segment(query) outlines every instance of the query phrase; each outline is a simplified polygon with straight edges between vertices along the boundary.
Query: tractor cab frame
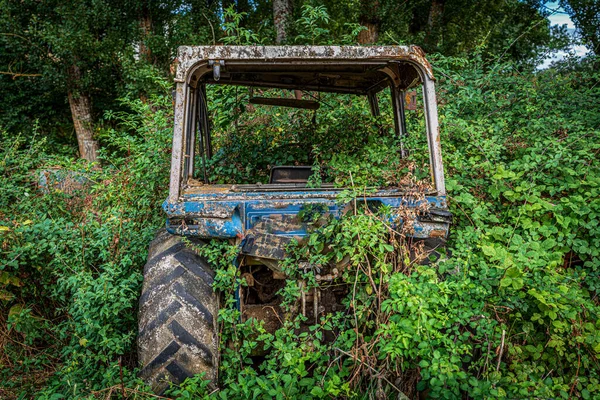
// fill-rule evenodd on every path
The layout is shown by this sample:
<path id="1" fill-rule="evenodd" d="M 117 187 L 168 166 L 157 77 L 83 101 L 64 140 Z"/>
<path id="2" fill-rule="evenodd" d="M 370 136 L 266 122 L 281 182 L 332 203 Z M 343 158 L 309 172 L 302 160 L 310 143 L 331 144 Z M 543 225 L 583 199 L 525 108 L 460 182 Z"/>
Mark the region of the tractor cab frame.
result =
<path id="1" fill-rule="evenodd" d="M 432 184 L 430 192 L 415 194 L 415 188 L 395 187 L 370 190 L 361 203 L 391 209 L 390 226 L 403 224 L 401 211 L 414 206 L 418 211 L 410 229 L 405 230 L 410 240 L 424 242 L 423 247 L 432 251 L 445 243 L 452 217 L 447 208 L 434 81 L 431 67 L 419 47 L 289 46 L 275 47 L 243 46 L 201 46 L 179 48 L 176 78 L 174 128 L 169 195 L 163 206 L 167 216 L 166 230 L 160 230 L 150 246 L 139 310 L 138 354 L 142 376 L 157 393 L 162 393 L 172 382 L 179 383 L 193 374 L 203 373 L 214 388 L 218 383 L 219 341 L 217 316 L 221 302 L 213 287 L 215 272 L 209 261 L 188 245 L 190 241 L 202 246 L 202 239 L 225 239 L 239 244 L 238 268 L 248 284 L 239 286 L 236 296 L 241 318 L 262 320 L 267 331 L 276 331 L 284 318 L 279 292 L 288 278 L 281 269 L 279 261 L 286 258 L 286 246 L 293 240 L 308 235 L 311 226 L 300 217 L 313 209 L 333 217 L 340 217 L 348 208 L 338 200 L 341 189 L 329 184 L 312 187 L 307 183 L 311 170 L 308 166 L 272 167 L 269 183 L 222 185 L 211 184 L 207 178 L 206 166 L 213 155 L 210 114 L 220 110 L 209 110 L 206 85 L 235 85 L 249 87 L 335 93 L 367 97 L 372 115 L 379 116 L 378 93 L 389 87 L 396 135 L 401 138 L 407 134 L 403 100 L 407 91 L 421 86 Z M 306 324 L 316 324 L 322 315 L 345 310 L 343 299 L 347 294 L 347 285 L 338 283 L 341 264 L 320 266 L 315 276 L 318 287 L 307 288 L 301 280 L 298 287 L 303 287 L 298 309 Z M 256 104 L 315 109 L 320 104 L 312 100 L 264 97 L 251 99 Z M 400 149 L 393 157 L 402 157 L 404 149 Z"/>
<path id="2" fill-rule="evenodd" d="M 427 194 L 433 210 L 446 210 L 444 173 L 442 161 L 435 90 L 432 69 L 420 47 L 387 46 L 367 47 L 342 46 L 200 46 L 179 48 L 176 77 L 175 116 L 169 196 L 163 207 L 168 216 L 167 228 L 171 233 L 206 238 L 225 238 L 245 237 L 258 224 L 274 215 L 296 215 L 303 204 L 317 202 L 326 204 L 335 215 L 340 211 L 334 202 L 338 189 L 325 185 L 317 189 L 311 189 L 299 182 L 275 183 L 260 185 L 213 185 L 206 181 L 205 164 L 213 154 L 206 90 L 206 85 L 231 85 L 351 94 L 368 97 L 372 115 L 378 115 L 379 109 L 376 93 L 390 87 L 396 135 L 406 135 L 404 96 L 407 90 L 420 86 L 422 90 L 431 175 L 434 190 Z M 426 223 L 425 219 L 415 227 L 416 237 L 446 237 L 449 225 L 443 211 Z M 403 188 L 378 190 L 369 198 L 394 207 L 405 201 Z M 305 230 L 294 228 L 278 230 L 280 236 L 301 235 Z M 193 176 L 199 162 L 204 173 L 197 177 Z M 309 100 L 297 105 L 311 107 Z"/>

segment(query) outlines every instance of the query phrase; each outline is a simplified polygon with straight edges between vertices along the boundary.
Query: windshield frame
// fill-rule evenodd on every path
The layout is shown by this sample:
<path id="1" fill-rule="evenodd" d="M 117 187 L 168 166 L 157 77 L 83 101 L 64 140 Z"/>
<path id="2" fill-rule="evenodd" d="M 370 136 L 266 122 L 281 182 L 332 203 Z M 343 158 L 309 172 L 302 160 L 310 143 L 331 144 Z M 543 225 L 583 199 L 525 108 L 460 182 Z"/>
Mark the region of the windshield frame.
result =
<path id="1" fill-rule="evenodd" d="M 168 202 L 173 204 L 180 201 L 182 188 L 193 175 L 195 156 L 194 152 L 197 128 L 195 115 L 203 106 L 205 118 L 200 120 L 203 134 L 201 147 L 204 157 L 210 158 L 212 154 L 208 117 L 205 84 L 233 84 L 234 82 L 220 79 L 223 71 L 229 65 L 272 65 L 276 63 L 289 66 L 291 72 L 296 65 L 298 70 L 306 69 L 306 65 L 323 66 L 339 63 L 380 65 L 379 71 L 389 77 L 385 85 L 380 84 L 367 91 L 357 87 L 356 94 L 368 95 L 372 112 L 376 114 L 378 107 L 373 103 L 374 93 L 390 86 L 392 97 L 396 134 L 400 136 L 406 134 L 404 118 L 403 95 L 408 88 L 420 85 L 422 88 L 431 177 L 438 196 L 445 196 L 446 192 L 442 162 L 436 99 L 434 81 L 430 66 L 424 58 L 405 55 L 406 48 L 396 46 L 358 47 L 346 47 L 345 53 L 351 54 L 362 53 L 362 58 L 335 58 L 322 55 L 322 49 L 338 48 L 334 46 L 304 46 L 260 47 L 264 54 L 256 54 L 249 50 L 260 48 L 256 46 L 204 46 L 196 48 L 181 48 L 179 57 L 186 60 L 179 65 L 176 77 L 174 129 L 169 195 Z M 401 68 L 393 68 L 401 64 L 410 64 L 418 74 L 419 82 L 412 81 L 408 85 L 405 75 L 400 74 Z M 236 48 L 241 57 L 230 59 L 201 58 L 210 56 L 210 50 L 217 56 L 225 53 L 227 47 Z M 401 55 L 385 57 L 365 57 L 369 50 L 378 54 L 385 50 L 389 53 L 391 48 Z M 310 54 L 311 49 L 320 55 L 300 60 L 296 58 L 302 52 Z M 281 49 L 283 55 L 275 60 L 264 57 L 269 52 L 277 54 L 276 49 Z M 291 89 L 309 89 L 292 83 L 285 87 Z M 255 82 L 255 86 L 272 87 L 262 82 Z M 338 92 L 334 87 L 326 87 L 323 91 Z M 198 55 L 194 58 L 185 55 L 190 53 Z M 415 53 L 413 45 L 410 50 Z M 349 92 L 345 89 L 339 92 Z M 339 52 L 333 51 L 339 56 Z"/>

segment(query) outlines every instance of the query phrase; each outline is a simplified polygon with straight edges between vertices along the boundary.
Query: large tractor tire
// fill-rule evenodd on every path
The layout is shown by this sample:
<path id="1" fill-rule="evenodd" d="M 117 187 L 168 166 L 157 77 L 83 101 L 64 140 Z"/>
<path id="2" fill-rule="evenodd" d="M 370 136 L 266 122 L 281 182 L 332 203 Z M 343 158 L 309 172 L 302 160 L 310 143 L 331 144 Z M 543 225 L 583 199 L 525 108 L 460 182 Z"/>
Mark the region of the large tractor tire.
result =
<path id="1" fill-rule="evenodd" d="M 216 387 L 219 355 L 219 346 L 217 332 L 218 297 L 212 289 L 214 273 L 206 260 L 185 244 L 181 237 L 169 234 L 162 228 L 150 245 L 148 259 L 144 269 L 143 289 L 139 304 L 138 334 L 138 356 L 141 369 L 140 375 L 152 388 L 154 392 L 161 394 L 173 383 L 178 384 L 194 374 L 205 373 L 205 379 L 212 380 L 212 386 Z"/>

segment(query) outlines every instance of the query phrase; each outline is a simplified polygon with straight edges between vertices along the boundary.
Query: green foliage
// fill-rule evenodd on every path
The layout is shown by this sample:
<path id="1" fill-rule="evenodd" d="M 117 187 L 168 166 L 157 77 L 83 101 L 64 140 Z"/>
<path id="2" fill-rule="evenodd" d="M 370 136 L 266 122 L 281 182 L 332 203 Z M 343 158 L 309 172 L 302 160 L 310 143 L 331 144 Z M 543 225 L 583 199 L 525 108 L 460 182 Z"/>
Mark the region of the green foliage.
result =
<path id="1" fill-rule="evenodd" d="M 386 90 L 379 95 L 381 114 L 377 119 L 371 116 L 366 99 L 362 96 L 304 93 L 306 97 L 317 98 L 321 105 L 320 110 L 312 111 L 249 105 L 250 94 L 246 88 L 237 90 L 227 87 L 209 88 L 209 108 L 214 118 L 216 128 L 213 135 L 215 155 L 208 163 L 208 178 L 213 183 L 267 183 L 270 167 L 280 165 L 312 165 L 315 172 L 312 179 L 319 183 L 328 182 L 347 188 L 353 184 L 360 186 L 395 187 L 408 184 L 407 172 L 421 180 L 429 180 L 427 147 L 423 115 L 421 111 L 407 117 L 412 135 L 402 140 L 394 135 L 390 93 Z M 253 95 L 280 97 L 289 96 L 289 92 L 278 90 L 261 91 L 253 90 Z M 399 155 L 403 146 L 411 151 L 411 158 L 401 159 Z M 338 135 L 344 135 L 344 140 L 340 141 Z M 198 169 L 197 176 L 202 176 Z"/>
<path id="2" fill-rule="evenodd" d="M 598 318 L 599 218 L 598 110 L 593 99 L 598 95 L 596 72 L 581 65 L 579 69 L 523 74 L 511 63 L 500 64 L 485 73 L 477 56 L 471 60 L 434 58 L 439 77 L 443 145 L 451 206 L 456 219 L 449 250 L 453 256 L 429 266 L 415 266 L 404 261 L 405 250 L 378 214 L 361 209 L 319 227 L 286 263 L 289 275 L 307 280 L 309 288 L 314 280 L 297 269 L 302 260 L 316 266 L 346 258 L 351 265 L 342 276 L 352 289 L 347 298 L 347 311 L 324 318 L 308 332 L 298 333 L 298 319 L 290 319 L 272 336 L 258 322 L 239 322 L 239 312 L 234 308 L 222 312 L 223 334 L 235 344 L 233 349 L 223 349 L 222 391 L 213 396 L 266 398 L 278 395 L 297 397 L 359 397 L 367 393 L 396 393 L 395 382 L 403 392 L 426 391 L 431 398 L 544 398 L 597 397 L 600 391 L 597 361 L 600 345 Z M 286 307 L 292 307 L 303 288 L 291 279 L 281 293 Z M 249 358 L 256 346 L 267 346 L 271 351 L 258 369 Z M 227 268 L 230 294 L 241 282 L 231 262 Z M 317 210 L 306 211 L 305 221 L 319 222 Z M 322 339 L 325 331 L 336 332 L 333 344 Z M 375 380 L 365 378 L 370 368 L 379 372 Z M 379 142 L 372 149 L 387 151 Z M 328 123 L 330 133 L 339 125 Z M 348 167 L 359 162 L 349 159 Z"/>
<path id="3" fill-rule="evenodd" d="M 600 53 L 600 6 L 597 2 L 590 0 L 561 0 L 559 3 L 569 14 L 575 25 L 578 29 L 583 41 L 597 57 Z"/>
<path id="4" fill-rule="evenodd" d="M 245 109 L 249 93 L 227 88 L 211 88 L 217 153 L 209 169 L 213 182 L 266 180 L 266 167 L 296 160 L 315 169 L 314 186 L 329 179 L 350 188 L 340 194 L 340 201 L 356 205 L 340 220 L 326 219 L 318 208 L 306 209 L 302 218 L 314 228 L 307 240 L 294 246 L 285 267 L 291 278 L 281 292 L 289 317 L 273 335 L 258 321 L 241 322 L 234 293 L 244 282 L 234 261 L 239 249 L 227 243 L 214 243 L 200 250 L 217 268 L 214 288 L 224 294 L 219 317 L 221 328 L 221 390 L 208 395 L 201 375 L 168 392 L 175 398 L 366 398 L 426 394 L 431 398 L 596 398 L 600 396 L 600 333 L 598 296 L 600 289 L 600 194 L 598 73 L 590 64 L 564 64 L 552 70 L 531 73 L 506 60 L 490 64 L 480 50 L 469 59 L 432 56 L 438 87 L 442 141 L 450 205 L 455 217 L 448 250 L 451 255 L 432 265 L 414 265 L 407 256 L 407 242 L 387 225 L 386 211 L 361 208 L 359 200 L 365 185 L 397 185 L 409 172 L 421 179 L 425 161 L 422 115 L 417 112 L 408 116 L 409 138 L 402 144 L 411 151 L 405 165 L 396 155 L 401 143 L 393 137 L 389 113 L 373 121 L 365 101 L 343 96 L 338 103 L 323 95 L 316 125 L 309 111 L 282 113 L 275 109 Z M 145 389 L 135 376 L 136 309 L 147 245 L 162 218 L 159 206 L 167 194 L 172 118 L 169 84 L 162 82 L 153 68 L 137 68 L 134 62 L 128 68 L 130 96 L 104 115 L 104 128 L 99 131 L 102 169 L 77 162 L 51 138 L 43 140 L 37 125 L 17 136 L 2 131 L 0 150 L 0 292 L 3 351 L 0 355 L 0 386 L 10 397 L 89 398 L 125 392 L 143 398 Z M 292 316 L 298 296 L 316 284 L 314 272 L 300 267 L 341 261 L 348 262 L 340 277 L 348 285 L 344 311 L 325 316 L 308 330 L 299 330 L 301 318 Z M 299 43 L 329 43 L 342 29 L 332 16 L 327 27 L 323 8 L 305 6 L 299 23 L 309 32 Z M 257 31 L 227 10 L 231 43 L 263 42 Z M 72 178 L 68 186 L 36 186 L 42 171 L 52 177 L 53 166 Z M 270 351 L 259 367 L 252 359 L 254 349 L 262 347 Z M 149 96 L 147 103 L 136 99 L 140 88 Z"/>
<path id="5" fill-rule="evenodd" d="M 199 1 L 165 1 L 160 3 L 134 0 L 116 3 L 102 0 L 79 0 L 66 3 L 53 0 L 33 1 L 1 0 L 0 5 L 0 97 L 4 100 L 0 106 L 0 126 L 13 134 L 26 131 L 36 120 L 41 121 L 40 129 L 48 138 L 53 153 L 61 152 L 73 155 L 76 150 L 72 118 L 67 97 L 68 90 L 77 96 L 81 93 L 91 96 L 93 120 L 100 119 L 106 110 L 121 110 L 128 107 L 117 99 L 127 95 L 151 96 L 154 87 L 146 71 L 153 70 L 152 75 L 168 76 L 178 46 L 185 44 L 215 43 L 220 33 L 215 7 Z M 78 67 L 81 76 L 78 80 L 68 73 L 74 67 Z"/>
<path id="6" fill-rule="evenodd" d="M 96 390 L 125 381 L 128 385 L 136 381 L 132 372 L 136 365 L 131 361 L 137 323 L 136 311 L 142 276 L 139 267 L 144 263 L 147 246 L 162 218 L 157 211 L 165 196 L 168 178 L 172 116 L 169 97 L 163 95 L 145 103 L 138 100 L 124 100 L 135 113 L 113 113 L 106 116 L 117 121 L 120 129 L 108 129 L 100 135 L 105 145 L 101 157 L 105 165 L 102 169 L 90 168 L 80 163 L 49 156 L 45 151 L 43 140 L 28 146 L 19 138 L 5 140 L 1 157 L 3 163 L 0 175 L 6 184 L 7 196 L 2 198 L 1 224 L 2 228 L 0 260 L 3 275 L 10 284 L 1 287 L 8 294 L 3 303 L 12 310 L 7 325 L 17 335 L 21 335 L 28 349 L 39 349 L 38 357 L 53 357 L 53 373 L 41 398 L 83 397 Z M 62 171 L 84 176 L 84 181 L 70 186 L 56 186 L 50 181 L 42 194 L 36 186 L 41 171 L 52 173 L 48 166 L 62 165 Z M 44 363 L 14 368 L 11 375 L 36 373 L 45 368 Z M 8 365 L 17 365 L 24 352 L 6 352 Z"/>
<path id="7" fill-rule="evenodd" d="M 232 5 L 224 11 L 224 16 L 225 22 L 223 26 L 226 36 L 223 37 L 223 43 L 231 45 L 252 45 L 261 43 L 260 35 L 242 26 L 241 23 L 247 13 L 237 13 Z"/>
<path id="8" fill-rule="evenodd" d="M 41 121 L 41 132 L 48 137 L 53 153 L 75 154 L 76 148 L 67 96 L 69 90 L 76 96 L 80 93 L 90 96 L 94 121 L 109 109 L 116 110 L 126 108 L 116 100 L 130 93 L 147 98 L 152 87 L 144 77 L 146 69 L 154 69 L 164 76 L 170 76 L 178 45 L 245 44 L 272 44 L 275 40 L 272 3 L 268 2 L 179 0 L 156 2 L 133 0 L 120 3 L 98 0 L 78 0 L 64 4 L 55 0 L 32 1 L 2 0 L 0 4 L 0 98 L 0 126 L 14 134 L 25 131 L 37 120 Z M 343 2 L 330 0 L 319 2 L 304 0 L 293 4 L 288 36 L 294 44 L 357 44 L 357 35 L 368 27 L 377 31 L 379 44 L 415 44 L 424 47 L 428 53 L 439 52 L 449 56 L 464 56 L 481 48 L 487 60 L 494 60 L 501 55 L 504 59 L 517 60 L 524 66 L 533 65 L 550 50 L 566 46 L 568 38 L 562 29 L 550 29 L 544 2 L 512 0 L 500 2 L 488 0 L 416 1 L 400 3 L 392 0 L 373 2 L 356 0 Z M 597 18 L 591 1 L 563 1 L 589 44 Z M 81 80 L 69 75 L 69 69 L 76 66 L 80 70 Z M 433 18 L 436 4 L 442 4 L 438 18 Z"/>
<path id="9" fill-rule="evenodd" d="M 330 18 L 325 6 L 318 6 L 314 7 L 305 3 L 302 7 L 302 17 L 297 22 L 299 31 L 303 32 L 296 36 L 296 41 L 299 43 L 303 43 L 307 42 L 313 45 L 318 44 L 322 44 L 324 40 L 330 39 L 330 31 L 324 27 L 328 25 Z"/>

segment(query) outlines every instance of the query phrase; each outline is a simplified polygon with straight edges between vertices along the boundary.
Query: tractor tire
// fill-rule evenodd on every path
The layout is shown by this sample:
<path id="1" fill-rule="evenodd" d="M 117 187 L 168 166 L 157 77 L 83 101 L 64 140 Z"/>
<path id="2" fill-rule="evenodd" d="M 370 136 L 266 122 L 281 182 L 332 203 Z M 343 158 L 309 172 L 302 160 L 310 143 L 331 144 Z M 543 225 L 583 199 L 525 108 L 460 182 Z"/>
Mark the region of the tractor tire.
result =
<path id="1" fill-rule="evenodd" d="M 178 236 L 170 234 L 161 228 L 150 245 L 147 263 L 144 268 L 144 278 L 142 294 L 139 303 L 138 334 L 138 357 L 141 368 L 140 375 L 151 387 L 155 393 L 162 394 L 172 383 L 179 384 L 194 374 L 205 373 L 204 378 L 211 381 L 211 387 L 216 388 L 219 356 L 219 342 L 217 332 L 217 316 L 219 308 L 219 300 L 212 288 L 214 273 L 206 259 L 201 257 Z"/>

